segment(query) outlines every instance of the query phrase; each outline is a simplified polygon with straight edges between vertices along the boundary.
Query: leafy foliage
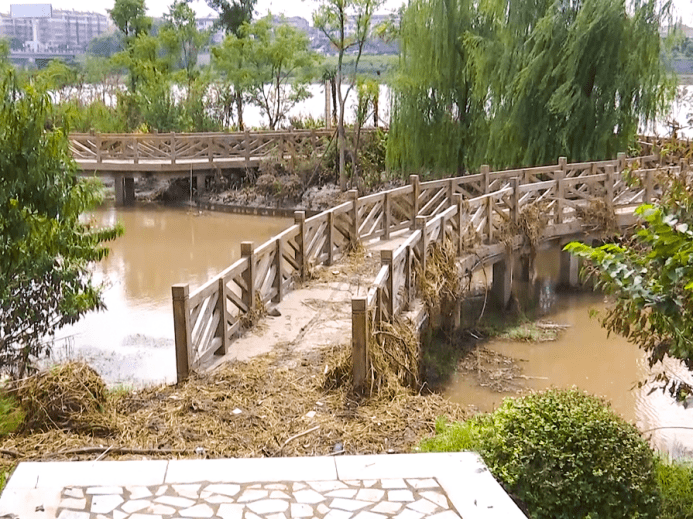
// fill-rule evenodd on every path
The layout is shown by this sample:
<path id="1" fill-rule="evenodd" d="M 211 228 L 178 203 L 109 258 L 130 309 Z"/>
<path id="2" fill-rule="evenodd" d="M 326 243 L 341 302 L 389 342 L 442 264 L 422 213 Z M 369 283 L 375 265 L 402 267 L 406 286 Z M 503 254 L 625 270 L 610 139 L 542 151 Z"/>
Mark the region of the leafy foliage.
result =
<path id="1" fill-rule="evenodd" d="M 608 518 L 655 517 L 658 511 L 659 501 L 653 453 L 635 427 L 616 415 L 603 400 L 574 390 L 549 390 L 519 398 L 507 398 L 493 414 L 477 416 L 463 423 L 447 424 L 441 421 L 436 424 L 437 436 L 421 443 L 423 451 L 447 451 L 474 450 L 480 453 L 493 474 L 511 493 L 525 504 L 533 518 L 580 518 L 591 517 Z"/>
<path id="2" fill-rule="evenodd" d="M 81 181 L 76 177 L 75 164 L 69 150 L 66 130 L 62 128 L 47 129 L 52 106 L 48 94 L 38 91 L 31 85 L 20 86 L 13 72 L 5 71 L 0 84 L 0 222 L 0 366 L 5 371 L 21 377 L 30 366 L 30 359 L 41 352 L 44 338 L 60 326 L 75 322 L 89 310 L 103 308 L 99 287 L 92 283 L 88 263 L 100 260 L 108 251 L 103 242 L 114 238 L 123 231 L 119 227 L 98 229 L 80 220 L 80 215 L 100 201 L 98 186 L 92 181 Z"/>
<path id="3" fill-rule="evenodd" d="M 543 0 L 472 2 L 468 0 L 413 0 L 404 12 L 400 29 L 402 53 L 400 72 L 396 79 L 388 163 L 395 169 L 427 169 L 437 172 L 462 172 L 486 162 L 498 168 L 552 163 L 559 156 L 567 156 L 571 161 L 592 160 L 610 157 L 627 146 L 641 121 L 648 122 L 664 111 L 666 101 L 673 95 L 673 82 L 666 74 L 660 55 L 664 49 L 659 33 L 660 24 L 667 17 L 669 4 L 649 0 L 626 5 L 625 0 L 582 0 L 574 2 Z"/>
<path id="4" fill-rule="evenodd" d="M 610 332 L 618 333 L 647 352 L 649 364 L 653 366 L 668 356 L 682 361 L 689 370 L 693 370 L 693 227 L 693 187 L 676 177 L 671 177 L 658 206 L 642 205 L 635 211 L 643 220 L 632 242 L 623 244 L 608 244 L 594 248 L 575 242 L 568 244 L 564 249 L 588 261 L 588 269 L 583 271 L 583 276 L 595 275 L 596 288 L 615 297 L 615 302 L 602 320 L 602 325 Z M 693 390 L 681 381 L 672 380 L 664 373 L 659 377 L 673 395 L 683 398 Z"/>
<path id="5" fill-rule="evenodd" d="M 304 33 L 287 24 L 273 26 L 271 14 L 252 24 L 245 24 L 238 30 L 238 36 L 233 34 L 227 36 L 221 48 L 213 50 L 216 66 L 234 86 L 235 90 L 244 94 L 247 100 L 259 107 L 263 115 L 268 118 L 269 128 L 273 130 L 286 118 L 290 109 L 309 96 L 308 85 L 313 68 L 320 57 L 309 49 L 310 42 Z"/>

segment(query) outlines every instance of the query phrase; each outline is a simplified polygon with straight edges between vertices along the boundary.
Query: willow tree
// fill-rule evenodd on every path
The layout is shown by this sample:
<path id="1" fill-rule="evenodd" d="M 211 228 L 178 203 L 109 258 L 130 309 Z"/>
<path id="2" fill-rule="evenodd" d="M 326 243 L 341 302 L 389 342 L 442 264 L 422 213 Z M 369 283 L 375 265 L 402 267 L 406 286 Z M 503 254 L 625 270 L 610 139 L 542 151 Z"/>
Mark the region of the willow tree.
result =
<path id="1" fill-rule="evenodd" d="M 660 58 L 664 47 L 658 31 L 669 11 L 669 3 L 659 6 L 656 0 L 635 1 L 627 6 L 625 0 L 492 0 L 474 3 L 469 0 L 418 0 L 411 3 L 402 20 L 402 44 L 401 73 L 395 87 L 391 137 L 387 156 L 391 167 L 459 171 L 486 161 L 498 167 L 552 163 L 563 154 L 571 160 L 601 159 L 615 155 L 634 137 L 639 124 L 652 120 L 663 111 L 674 89 Z"/>
<path id="2" fill-rule="evenodd" d="M 483 106 L 475 95 L 475 72 L 470 65 L 470 53 L 466 50 L 465 40 L 474 26 L 475 10 L 471 0 L 413 0 L 402 14 L 400 29 L 401 51 L 399 68 L 393 87 L 391 127 L 388 139 L 387 159 L 390 167 L 396 169 L 430 170 L 444 172 L 464 171 L 468 164 L 473 128 L 478 125 L 484 126 Z"/>

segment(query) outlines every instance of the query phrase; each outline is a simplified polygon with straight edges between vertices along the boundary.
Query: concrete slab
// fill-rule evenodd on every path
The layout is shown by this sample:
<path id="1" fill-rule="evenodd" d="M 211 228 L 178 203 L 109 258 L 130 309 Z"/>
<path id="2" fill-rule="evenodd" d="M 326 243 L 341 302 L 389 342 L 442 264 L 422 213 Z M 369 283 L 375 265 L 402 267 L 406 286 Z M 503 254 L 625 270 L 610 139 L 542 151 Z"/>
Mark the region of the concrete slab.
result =
<path id="1" fill-rule="evenodd" d="M 128 461 L 20 463 L 0 498 L 0 517 L 63 518 L 124 518 L 129 515 L 140 518 L 217 517 L 273 518 L 278 514 L 309 518 L 435 518 L 449 520 L 464 518 L 525 518 L 475 453 L 444 453 L 301 458 L 146 461 Z"/>

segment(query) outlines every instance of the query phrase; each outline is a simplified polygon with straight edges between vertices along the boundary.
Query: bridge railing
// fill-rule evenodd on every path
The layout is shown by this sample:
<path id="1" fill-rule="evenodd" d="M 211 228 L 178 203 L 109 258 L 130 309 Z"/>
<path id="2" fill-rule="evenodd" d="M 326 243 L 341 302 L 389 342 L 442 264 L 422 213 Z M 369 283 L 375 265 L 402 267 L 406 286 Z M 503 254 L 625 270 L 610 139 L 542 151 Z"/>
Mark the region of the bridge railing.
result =
<path id="1" fill-rule="evenodd" d="M 578 220 L 579 210 L 585 210 L 596 201 L 600 201 L 615 214 L 628 208 L 652 201 L 661 194 L 666 173 L 680 174 L 681 167 L 635 170 L 625 175 L 618 167 L 625 168 L 627 163 L 615 164 L 611 162 L 582 164 L 572 168 L 545 170 L 538 172 L 552 179 L 539 181 L 534 176 L 537 170 L 528 176 L 520 171 L 513 171 L 518 176 L 508 178 L 505 171 L 502 175 L 488 174 L 492 182 L 500 180 L 497 191 L 467 199 L 462 196 L 482 190 L 478 183 L 480 176 L 471 176 L 468 183 L 455 179 L 462 193 L 453 194 L 453 204 L 433 217 L 423 215 L 416 217 L 416 231 L 402 244 L 394 250 L 381 250 L 381 268 L 365 297 L 352 298 L 352 340 L 353 380 L 355 388 L 363 388 L 368 370 L 368 342 L 384 322 L 392 323 L 399 312 L 407 310 L 418 294 L 417 276 L 425 270 L 428 251 L 431 244 L 452 240 L 463 265 L 472 265 L 484 260 L 473 249 L 481 244 L 507 246 L 498 242 L 501 237 L 508 243 L 507 229 L 510 223 L 517 225 L 523 209 L 531 204 L 539 204 L 547 225 L 547 235 L 552 236 L 560 225 Z M 437 205 L 446 196 L 440 191 L 434 196 L 428 196 L 431 206 Z M 440 181 L 426 184 L 429 189 L 445 188 Z M 499 254 L 500 248 L 486 249 L 489 255 Z M 527 178 L 534 182 L 522 184 Z M 576 174 L 567 177 L 568 172 Z"/>
<path id="2" fill-rule="evenodd" d="M 294 225 L 257 248 L 251 243 L 242 243 L 242 258 L 201 287 L 191 292 L 186 284 L 172 286 L 178 379 L 185 379 L 190 372 L 206 364 L 213 355 L 227 353 L 233 340 L 261 306 L 280 301 L 299 282 L 307 279 L 315 267 L 332 264 L 359 242 L 388 239 L 407 230 L 414 231 L 399 249 L 384 253 L 382 268 L 366 300 L 353 305 L 355 325 L 366 310 L 388 321 L 409 304 L 416 292 L 416 272 L 425 263 L 428 244 L 451 236 L 460 254 L 475 244 L 495 244 L 508 221 L 516 221 L 522 208 L 531 202 L 542 201 L 551 226 L 573 217 L 578 205 L 610 193 L 612 206 L 631 205 L 654 199 L 659 185 L 653 169 L 630 173 L 631 184 L 620 182 L 623 169 L 636 162 L 621 156 L 617 160 L 568 165 L 563 158 L 555 165 L 497 172 L 482 167 L 482 173 L 463 177 L 422 182 L 413 174 L 408 185 L 359 198 L 355 191 L 348 192 L 348 201 L 308 219 L 303 212 L 296 212 Z M 638 158 L 639 164 L 650 164 L 656 156 Z"/>
<path id="3" fill-rule="evenodd" d="M 213 162 L 222 160 L 235 161 L 249 166 L 251 162 L 273 157 L 279 157 L 294 161 L 310 152 L 323 153 L 327 145 L 327 138 L 333 135 L 333 130 L 325 129 L 307 130 L 188 134 L 184 133 L 138 134 L 70 134 L 70 146 L 74 159 L 83 164 L 108 165 L 108 163 L 157 164 L 162 163 L 179 164 L 201 162 Z M 364 132 L 375 131 L 371 129 L 363 129 Z"/>

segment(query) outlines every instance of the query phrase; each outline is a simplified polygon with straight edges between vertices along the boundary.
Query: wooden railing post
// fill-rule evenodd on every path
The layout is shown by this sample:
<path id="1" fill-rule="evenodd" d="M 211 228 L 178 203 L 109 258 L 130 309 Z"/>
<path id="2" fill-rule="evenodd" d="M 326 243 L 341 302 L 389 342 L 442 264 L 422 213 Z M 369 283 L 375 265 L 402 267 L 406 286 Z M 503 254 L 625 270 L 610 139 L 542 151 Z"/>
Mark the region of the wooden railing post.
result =
<path id="1" fill-rule="evenodd" d="M 555 223 L 560 225 L 563 221 L 564 191 L 564 185 L 565 171 L 561 170 L 557 170 L 554 174 L 556 183 L 556 194 L 555 198 L 556 204 L 556 216 Z"/>
<path id="2" fill-rule="evenodd" d="M 421 238 L 419 242 L 419 248 L 421 264 L 421 269 L 422 273 L 426 273 L 426 256 L 428 243 L 428 238 L 426 230 L 427 218 L 424 216 L 416 216 L 416 229 L 421 231 Z"/>
<path id="3" fill-rule="evenodd" d="M 606 165 L 606 179 L 605 184 L 606 192 L 605 196 L 606 198 L 605 202 L 608 210 L 613 212 L 614 206 L 614 167 L 611 165 Z"/>
<path id="4" fill-rule="evenodd" d="M 273 299 L 273 302 L 278 303 L 282 301 L 283 297 L 283 278 L 282 274 L 283 252 L 283 241 L 281 237 L 280 237 L 275 240 L 276 245 L 275 262 L 275 270 L 276 270 L 274 283 L 276 288 L 276 294 Z"/>
<path id="5" fill-rule="evenodd" d="M 247 290 L 244 294 L 243 301 L 249 309 L 249 311 L 252 310 L 255 304 L 255 269 L 254 246 L 253 242 L 241 242 L 241 256 L 248 259 L 248 268 L 243 273 L 243 278 L 247 288 Z"/>
<path id="6" fill-rule="evenodd" d="M 383 231 L 382 240 L 389 240 L 390 236 L 390 229 L 389 231 L 390 223 L 390 202 L 389 198 L 390 194 L 388 190 L 383 193 Z"/>
<path id="7" fill-rule="evenodd" d="M 454 205 L 453 199 L 454 191 L 454 185 L 455 179 L 451 177 L 448 181 L 448 187 L 447 185 L 448 190 L 447 197 L 448 203 L 447 207 L 452 207 L 450 206 Z"/>
<path id="8" fill-rule="evenodd" d="M 332 265 L 334 260 L 334 212 L 331 210 L 327 212 L 326 235 L 325 245 L 327 256 L 326 265 Z"/>
<path id="9" fill-rule="evenodd" d="M 409 182 L 412 187 L 412 205 L 411 226 L 411 230 L 415 229 L 415 222 L 418 215 L 419 209 L 420 185 L 420 180 L 418 175 L 410 175 Z"/>
<path id="10" fill-rule="evenodd" d="M 97 133 L 95 137 L 96 147 L 96 155 L 97 163 L 100 164 L 102 163 L 102 137 L 100 133 Z"/>
<path id="11" fill-rule="evenodd" d="M 250 167 L 250 132 L 246 129 L 244 133 L 243 147 L 245 162 L 245 167 L 248 168 Z M 282 160 L 284 156 L 280 156 L 280 160 Z"/>
<path id="12" fill-rule="evenodd" d="M 301 281 L 305 281 L 307 272 L 306 254 L 305 251 L 306 247 L 305 232 L 305 211 L 294 211 L 294 222 L 300 228 L 296 240 L 298 250 L 296 253 L 297 259 L 297 263 L 299 266 L 299 273 Z"/>
<path id="13" fill-rule="evenodd" d="M 208 154 L 208 160 L 211 164 L 214 160 L 214 149 L 215 141 L 213 136 L 207 136 Z"/>
<path id="14" fill-rule="evenodd" d="M 177 382 L 181 382 L 189 377 L 193 356 L 192 349 L 192 332 L 190 324 L 189 291 L 189 284 L 177 284 L 172 286 L 173 313 L 174 321 L 174 331 L 176 354 Z"/>
<path id="15" fill-rule="evenodd" d="M 176 142 L 176 136 L 175 132 L 171 132 L 171 164 L 176 164 L 177 157 Z"/>
<path id="16" fill-rule="evenodd" d="M 654 192 L 654 174 L 653 170 L 647 170 L 645 176 L 645 182 L 643 199 L 643 203 L 649 203 L 652 201 Z"/>
<path id="17" fill-rule="evenodd" d="M 352 299 L 352 345 L 353 387 L 358 393 L 364 390 L 368 368 L 368 349 L 369 327 L 367 301 L 367 297 L 357 297 Z"/>
<path id="18" fill-rule="evenodd" d="M 217 335 L 221 337 L 221 348 L 214 354 L 225 355 L 228 351 L 229 340 L 226 327 L 227 327 L 228 319 L 226 305 L 226 297 L 228 289 L 222 276 L 219 278 L 218 301 L 217 305 L 220 316 L 220 319 L 217 331 Z"/>
<path id="19" fill-rule="evenodd" d="M 487 227 L 487 244 L 491 244 L 493 240 L 493 214 L 494 204 L 493 197 L 490 196 L 486 198 Z"/>
<path id="20" fill-rule="evenodd" d="M 453 194 L 453 202 L 456 207 L 457 205 L 457 213 L 455 217 L 458 229 L 458 238 L 456 246 L 457 256 L 461 256 L 463 252 L 463 199 L 461 194 Z"/>
<path id="21" fill-rule="evenodd" d="M 394 317 L 396 305 L 395 304 L 395 276 L 393 262 L 393 250 L 380 250 L 381 266 L 388 266 L 389 274 L 387 280 L 387 289 L 389 297 L 386 303 L 387 321 L 391 323 Z"/>
<path id="22" fill-rule="evenodd" d="M 624 152 L 619 152 L 617 155 L 617 170 L 620 174 L 625 169 L 626 165 L 626 153 Z"/>
<path id="23" fill-rule="evenodd" d="M 516 176 L 510 179 L 511 188 L 513 189 L 511 196 L 512 205 L 511 212 L 511 219 L 513 223 L 517 224 L 519 220 L 520 211 L 519 204 L 520 197 L 519 190 L 520 181 Z"/>
<path id="24" fill-rule="evenodd" d="M 134 162 L 135 164 L 139 164 L 139 141 L 137 137 L 133 137 L 133 144 L 134 158 Z"/>
<path id="25" fill-rule="evenodd" d="M 483 194 L 488 194 L 489 190 L 490 180 L 489 178 L 490 174 L 490 166 L 486 164 L 480 166 L 480 172 L 483 176 L 482 184 Z"/>
<path id="26" fill-rule="evenodd" d="M 358 206 L 359 202 L 358 192 L 356 189 L 347 191 L 352 204 L 351 214 L 352 218 L 352 223 L 350 233 L 350 240 L 352 248 L 356 247 L 360 240 L 359 231 L 359 227 Z"/>
<path id="27" fill-rule="evenodd" d="M 561 171 L 566 172 L 567 168 L 567 157 L 562 156 L 558 158 L 558 167 Z"/>

